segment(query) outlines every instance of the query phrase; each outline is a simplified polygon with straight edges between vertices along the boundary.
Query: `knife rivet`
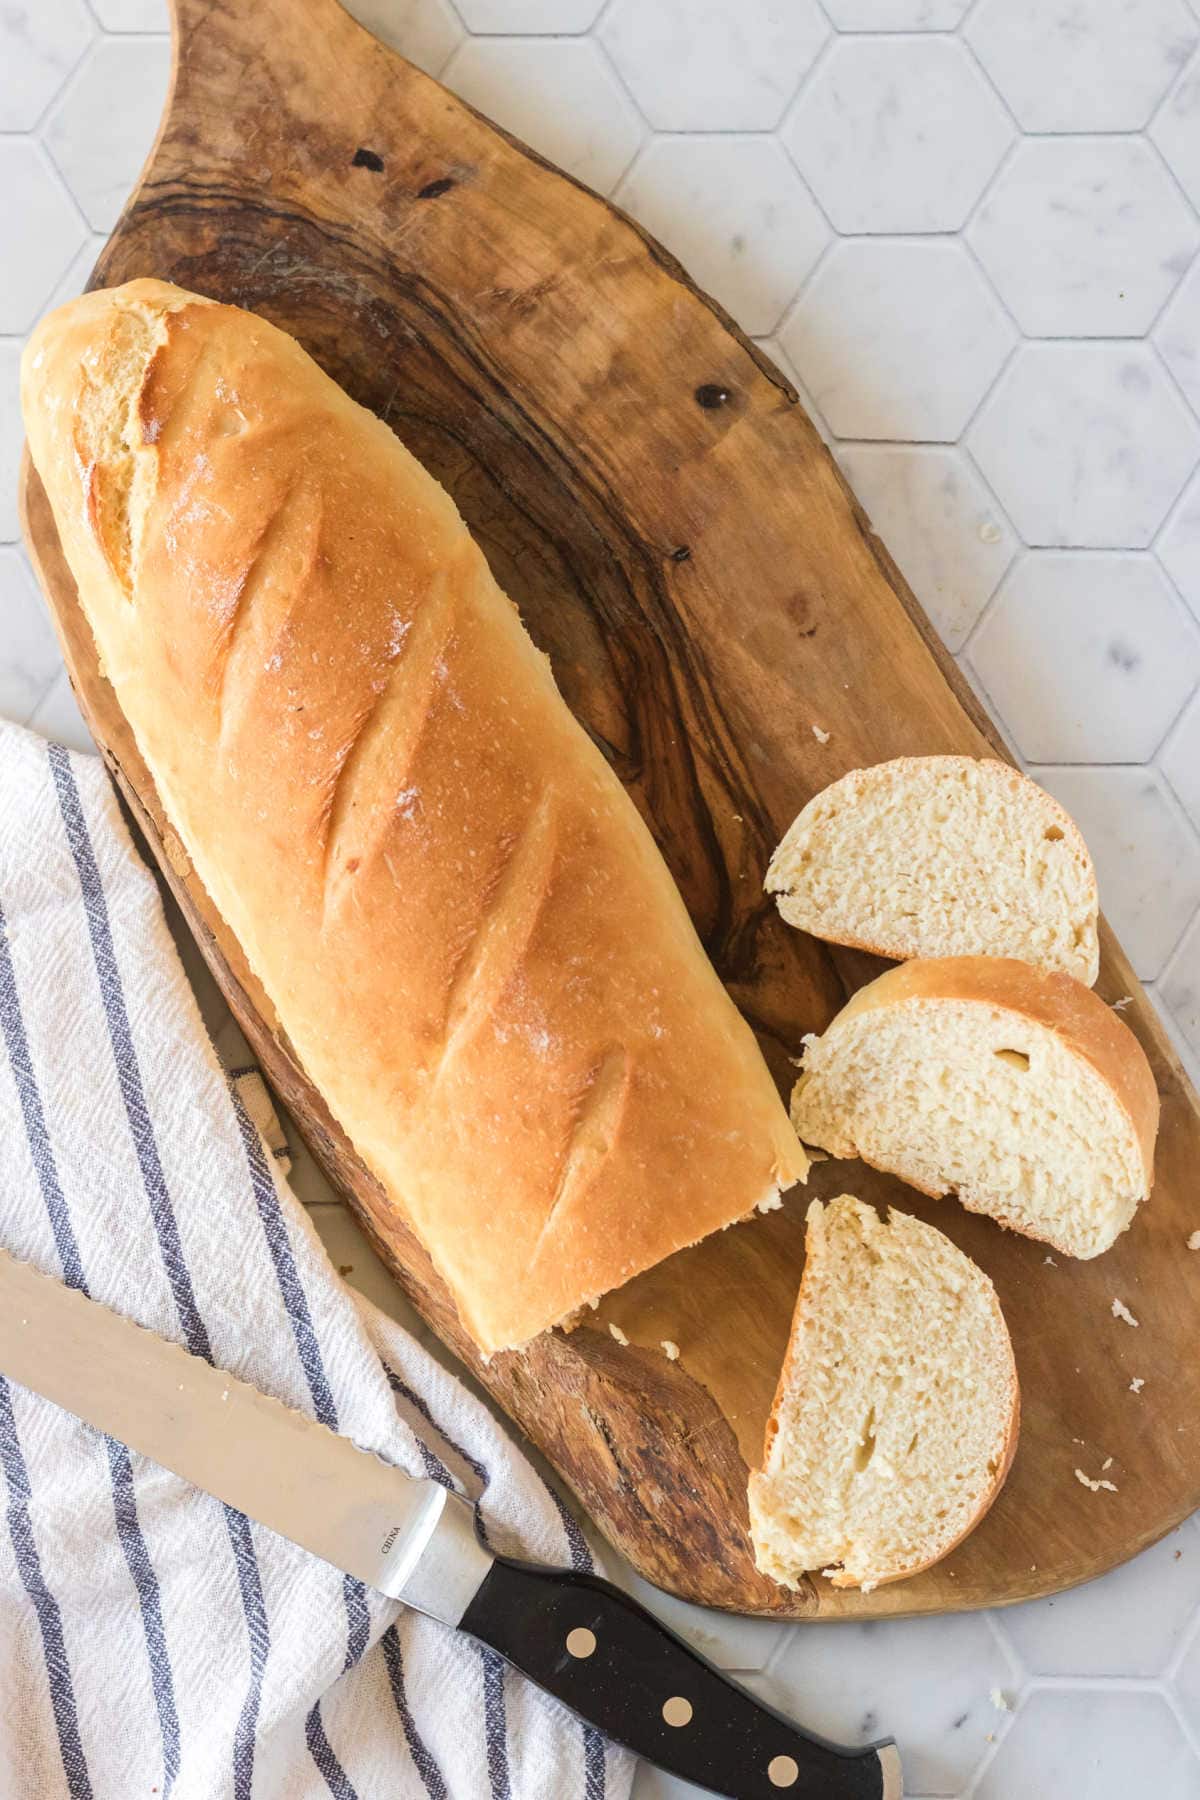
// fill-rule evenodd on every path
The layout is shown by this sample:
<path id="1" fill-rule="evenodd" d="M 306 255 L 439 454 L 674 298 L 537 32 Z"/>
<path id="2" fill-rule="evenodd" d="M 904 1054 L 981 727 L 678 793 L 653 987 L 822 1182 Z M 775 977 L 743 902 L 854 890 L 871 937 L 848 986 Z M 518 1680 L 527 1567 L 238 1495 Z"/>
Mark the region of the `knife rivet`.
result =
<path id="1" fill-rule="evenodd" d="M 797 1762 L 789 1755 L 779 1755 L 772 1759 L 768 1767 L 768 1776 L 773 1786 L 781 1789 L 793 1786 L 799 1778 L 799 1768 Z"/>
<path id="2" fill-rule="evenodd" d="M 566 1647 L 569 1654 L 575 1659 L 586 1659 L 593 1654 L 597 1646 L 596 1636 L 589 1628 L 573 1628 L 568 1634 L 566 1640 Z"/>
<path id="3" fill-rule="evenodd" d="M 680 1728 L 689 1724 L 693 1716 L 693 1706 L 685 1697 L 675 1696 L 668 1699 L 662 1707 L 662 1717 L 669 1726 Z"/>

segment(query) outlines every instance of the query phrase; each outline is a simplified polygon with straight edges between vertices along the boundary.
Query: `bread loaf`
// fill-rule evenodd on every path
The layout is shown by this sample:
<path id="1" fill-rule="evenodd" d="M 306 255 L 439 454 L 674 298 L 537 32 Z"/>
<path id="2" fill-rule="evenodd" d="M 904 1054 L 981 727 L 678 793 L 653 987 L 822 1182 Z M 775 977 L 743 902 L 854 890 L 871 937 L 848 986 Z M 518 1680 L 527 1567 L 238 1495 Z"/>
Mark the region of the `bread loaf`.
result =
<path id="1" fill-rule="evenodd" d="M 809 1038 L 791 1108 L 801 1139 L 838 1157 L 858 1157 L 934 1197 L 954 1192 L 965 1206 L 1076 1257 L 1091 1258 L 1109 1248 L 1150 1192 L 1158 1114 L 1158 1092 L 1145 1054 L 1127 1024 L 1090 989 L 1065 974 L 1046 974 L 1014 958 L 960 957 L 902 963 L 859 991 L 819 1038 Z"/>
<path id="2" fill-rule="evenodd" d="M 1088 850 L 1074 822 L 1050 795 L 1014 768 L 995 760 L 949 755 L 902 758 L 850 772 L 814 797 L 795 820 L 772 857 L 765 883 L 785 921 L 818 937 L 897 959 L 980 954 L 1010 956 L 1093 983 L 1099 969 L 1097 883 Z"/>
<path id="3" fill-rule="evenodd" d="M 977 1524 L 1002 1486 L 1016 1449 L 1020 1394 L 1008 1331 L 992 1284 L 964 1253 L 935 1228 L 892 1209 L 885 1225 L 872 1208 L 847 1195 L 809 1208 L 804 1272 L 786 1360 L 766 1434 L 763 1469 L 749 1478 L 749 1505 L 756 1561 L 766 1574 L 791 1587 L 805 1571 L 822 1571 L 839 1587 L 871 1587 L 913 1574 L 941 1558 Z"/>
<path id="4" fill-rule="evenodd" d="M 666 867 L 629 797 L 570 711 L 447 494 L 382 423 L 348 398 L 288 336 L 259 318 L 151 280 L 74 300 L 39 325 L 23 357 L 22 398 L 29 441 L 101 659 L 176 832 L 273 1004 L 298 1057 L 396 1211 L 416 1229 L 483 1353 L 519 1345 L 658 1259 L 775 1201 L 807 1165 L 755 1042 L 708 963 Z"/>

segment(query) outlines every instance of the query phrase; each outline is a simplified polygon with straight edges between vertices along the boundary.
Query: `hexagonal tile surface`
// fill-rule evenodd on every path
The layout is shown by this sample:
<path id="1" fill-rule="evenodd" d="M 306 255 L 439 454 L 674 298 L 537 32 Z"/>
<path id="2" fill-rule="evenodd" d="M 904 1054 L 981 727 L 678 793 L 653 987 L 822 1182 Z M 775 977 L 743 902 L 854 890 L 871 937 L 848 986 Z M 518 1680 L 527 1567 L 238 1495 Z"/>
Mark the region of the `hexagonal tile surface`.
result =
<path id="1" fill-rule="evenodd" d="M 107 234 L 95 233 L 87 236 L 51 291 L 46 297 L 40 311 L 47 312 L 68 300 L 76 297 L 83 292 L 100 255 L 108 240 Z"/>
<path id="2" fill-rule="evenodd" d="M 0 341 L 0 542 L 15 542 L 20 535 L 17 511 L 17 479 L 24 433 L 20 409 L 19 382 L 20 344 L 17 340 Z"/>
<path id="3" fill-rule="evenodd" d="M 1156 342 L 1165 360 L 1194 408 L 1200 406 L 1200 284 L 1200 262 L 1188 273 L 1171 302 L 1154 334 Z"/>
<path id="4" fill-rule="evenodd" d="M 0 661 L 0 716 L 25 723 L 45 696 L 61 664 L 58 646 L 42 597 L 22 554 L 13 546 L 0 547 L 0 593 L 3 597 L 4 617 L 3 635 L 4 653 Z"/>
<path id="5" fill-rule="evenodd" d="M 1200 911 L 1198 911 L 1160 983 L 1161 996 L 1183 1039 L 1194 1064 L 1200 1061 Z M 1193 1654 L 1194 1674 L 1191 1679 L 1197 1709 L 1196 1716 L 1200 1726 L 1200 1657 Z"/>
<path id="6" fill-rule="evenodd" d="M 31 728 L 50 740 L 64 744 L 69 748 L 86 753 L 95 753 L 96 746 L 78 708 L 65 669 L 59 668 L 42 700 L 27 721 Z"/>
<path id="7" fill-rule="evenodd" d="M 719 299 L 748 333 L 770 333 L 829 240 L 828 227 L 778 143 L 764 137 L 692 136 L 658 139 L 648 145 L 616 192 L 617 200 L 680 259 L 699 285 Z"/>
<path id="8" fill-rule="evenodd" d="M 1091 1677 L 1116 1675 L 1157 1676 L 1167 1667 L 1200 1603 L 1200 1529 L 1193 1520 L 1105 1578 L 1051 1598 L 1004 1610 L 1001 1625 L 1028 1670 L 1039 1675 Z M 1145 1397 L 1128 1394 L 1125 1405 L 1153 1404 L 1147 1388 Z"/>
<path id="9" fill-rule="evenodd" d="M 778 335 L 837 436 L 950 442 L 958 437 L 1001 367 L 1014 337 L 990 290 L 961 246 L 941 243 L 849 241 L 834 246 Z"/>
<path id="10" fill-rule="evenodd" d="M 797 390 L 804 411 L 825 443 L 830 444 L 833 438 L 828 424 L 777 336 L 757 337 L 756 342 Z"/>
<path id="11" fill-rule="evenodd" d="M 1155 1800 L 1187 1800 L 1195 1795 L 1196 1763 L 1176 1718 L 1160 1693 L 1071 1690 L 1035 1693 L 1026 1701 L 975 1791 L 975 1800 L 1046 1800 L 1055 1795 L 1072 1800 L 1130 1800 L 1136 1795 Z"/>
<path id="12" fill-rule="evenodd" d="M 1145 124 L 1200 35 L 1196 17 L 1178 0 L 1002 0 L 982 0 L 966 23 L 965 36 L 1027 132 L 1136 130 Z"/>
<path id="13" fill-rule="evenodd" d="M 757 1691 L 820 1735 L 857 1745 L 903 1727 L 906 1793 L 937 1795 L 959 1794 L 986 1751 L 986 1734 L 1003 1729 L 1005 1715 L 998 1713 L 989 1700 L 989 1690 L 1012 1691 L 1013 1672 L 982 1614 L 881 1624 L 806 1626 L 792 1634 L 765 1682 L 754 1684 Z"/>
<path id="14" fill-rule="evenodd" d="M 1157 553 L 1196 618 L 1200 621 L 1200 477 L 1194 477 L 1163 531 L 1156 545 Z"/>
<path id="15" fill-rule="evenodd" d="M 1180 399 L 1151 350 L 1145 345 L 1026 343 L 1004 374 L 969 433 L 968 447 L 1027 543 L 1039 546 L 1146 547 L 1200 455 L 1200 427 Z"/>
<path id="16" fill-rule="evenodd" d="M 1196 829 L 1200 833 L 1200 694 L 1196 695 L 1176 725 L 1160 759 L 1161 765 L 1172 787 Z"/>
<path id="17" fill-rule="evenodd" d="M 1200 636 L 1153 557 L 1075 553 L 1031 553 L 1010 573 L 971 646 L 970 661 L 1022 755 L 1038 762 L 1141 763 L 1153 755 L 1200 679 Z"/>
<path id="18" fill-rule="evenodd" d="M 0 59 L 0 131 L 21 131 L 31 129 L 81 55 L 92 35 L 92 24 L 82 0 L 27 0 L 7 9 L 3 16 L 4 52 Z"/>
<path id="19" fill-rule="evenodd" d="M 166 98 L 171 53 L 166 39 L 112 37 L 99 40 L 55 104 L 44 133 L 45 142 L 92 228 L 107 231 L 114 225 L 151 147 Z M 114 105 L 114 95 L 121 95 L 121 105 Z"/>
<path id="20" fill-rule="evenodd" d="M 1157 769 L 1122 767 L 1034 767 L 1029 772 L 1058 799 L 1079 825 L 1096 864 L 1102 904 L 1141 980 L 1158 977 L 1200 904 L 1200 845 Z"/>
<path id="21" fill-rule="evenodd" d="M 29 139 L 0 137 L 0 240 L 4 245 L 4 272 L 0 284 L 0 333 L 21 333 L 31 326 L 53 285 L 72 258 L 85 234 L 84 226 L 40 148 Z"/>
<path id="22" fill-rule="evenodd" d="M 481 34 L 510 34 L 548 32 L 557 35 L 586 32 L 595 21 L 603 7 L 604 0 L 456 0 L 458 12 L 469 30 Z"/>
<path id="23" fill-rule="evenodd" d="M 437 76 L 464 35 L 463 28 L 448 0 L 347 0 L 347 10 L 379 39 L 429 74 Z"/>
<path id="24" fill-rule="evenodd" d="M 472 105 L 566 170 L 602 193 L 608 193 L 630 163 L 645 130 L 606 60 L 595 44 L 587 39 L 479 38 L 464 42 L 443 72 L 442 80 Z"/>
<path id="25" fill-rule="evenodd" d="M 893 445 L 845 445 L 837 458 L 871 520 L 949 649 L 960 649 L 1014 554 L 1016 539 L 1007 521 L 962 453 L 954 449 Z"/>
<path id="26" fill-rule="evenodd" d="M 951 231 L 961 226 L 992 175 L 1012 135 L 1012 126 L 963 46 L 950 38 L 878 39 L 867 36 L 838 41 L 804 90 L 782 133 L 787 146 L 836 228 L 843 233 Z"/>
<path id="27" fill-rule="evenodd" d="M 697 7 L 688 0 L 617 0 L 601 27 L 601 38 L 649 124 L 660 130 L 768 130 L 776 126 L 828 34 L 828 24 L 815 0 L 741 0 L 736 9 L 716 6 Z"/>
<path id="28" fill-rule="evenodd" d="M 1200 54 L 1185 68 L 1150 125 L 1150 135 L 1194 205 L 1200 208 Z"/>
<path id="29" fill-rule="evenodd" d="M 1200 239 L 1195 216 L 1179 195 L 1159 157 L 1143 140 L 1122 138 L 1055 138 L 1024 141 L 1009 161 L 972 222 L 967 235 L 995 285 L 1025 331 L 1032 336 L 1137 336 L 1146 330 L 1191 261 Z"/>
<path id="30" fill-rule="evenodd" d="M 169 30 L 170 21 L 168 0 L 92 0 L 93 9 L 106 30 L 114 32 L 165 32 Z"/>
<path id="31" fill-rule="evenodd" d="M 968 11 L 970 0 L 824 0 L 825 9 L 837 29 L 846 32 L 936 31 L 953 31 Z"/>

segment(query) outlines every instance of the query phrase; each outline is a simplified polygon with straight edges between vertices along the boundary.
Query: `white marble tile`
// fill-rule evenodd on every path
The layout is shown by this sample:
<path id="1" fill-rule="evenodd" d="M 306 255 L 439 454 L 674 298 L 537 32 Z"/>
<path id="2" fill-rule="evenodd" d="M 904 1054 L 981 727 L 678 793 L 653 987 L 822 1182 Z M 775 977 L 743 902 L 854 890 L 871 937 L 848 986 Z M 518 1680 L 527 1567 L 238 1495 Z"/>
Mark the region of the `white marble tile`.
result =
<path id="1" fill-rule="evenodd" d="M 997 1711 L 989 1698 L 993 1688 L 1014 1695 L 1013 1671 L 982 1614 L 961 1615 L 929 1620 L 803 1626 L 793 1634 L 764 1682 L 754 1682 L 755 1690 L 819 1734 L 853 1745 L 891 1734 L 899 1741 L 908 1792 L 932 1795 L 958 1795 L 987 1751 L 986 1735 L 1003 1729 L 1009 1717 Z"/>
<path id="2" fill-rule="evenodd" d="M 89 224 L 97 231 L 110 231 L 126 201 L 153 142 L 166 97 L 171 53 L 167 38 L 131 37 L 104 37 L 97 42 L 54 105 L 44 130 L 44 140 Z"/>
<path id="3" fill-rule="evenodd" d="M 1196 618 L 1200 622 L 1200 476 L 1196 476 L 1186 489 L 1156 543 L 1156 553 Z"/>
<path id="4" fill-rule="evenodd" d="M 761 1671 L 778 1648 L 781 1634 L 778 1622 L 767 1619 L 743 1617 L 696 1606 L 667 1595 L 633 1573 L 627 1564 L 619 1561 L 610 1572 L 613 1579 L 692 1646 L 703 1657 L 721 1669 L 738 1674 Z"/>
<path id="5" fill-rule="evenodd" d="M 992 281 L 1025 332 L 1032 336 L 1139 336 L 1146 331 L 1193 259 L 1200 237 L 1200 227 L 1155 151 L 1140 138 L 1056 138 L 1024 141 L 1006 165 L 972 222 L 967 235 Z"/>
<path id="6" fill-rule="evenodd" d="M 951 38 L 914 36 L 905 38 L 848 37 L 837 42 L 805 88 L 783 130 L 784 141 L 835 227 L 842 233 L 925 232 L 949 231 L 961 227 L 995 170 L 1014 133 L 1010 122 L 963 45 Z"/>
<path id="7" fill-rule="evenodd" d="M 856 240 L 839 242 L 825 259 L 779 333 L 780 341 L 839 438 L 955 441 L 995 378 L 1011 348 L 1015 336 L 990 289 L 962 247 L 952 243 Z"/>
<path id="8" fill-rule="evenodd" d="M 1180 801 L 1196 828 L 1200 833 L 1200 694 L 1197 694 L 1178 721 L 1159 759 L 1160 764 Z"/>
<path id="9" fill-rule="evenodd" d="M 0 543 L 14 543 L 20 534 L 17 506 L 17 483 L 24 433 L 20 407 L 19 387 L 20 339 L 0 340 Z"/>
<path id="10" fill-rule="evenodd" d="M 1029 1672 L 1040 1675 L 1090 1677 L 1119 1676 L 1156 1677 L 1167 1668 L 1200 1601 L 1200 1531 L 1192 1520 L 1156 1545 L 1105 1578 L 1053 1597 L 1004 1610 L 999 1622 Z M 1139 1396 L 1128 1394 L 1122 1404 L 1151 1408 L 1155 1402 L 1149 1387 Z"/>
<path id="11" fill-rule="evenodd" d="M 170 12 L 168 0 L 90 0 L 96 15 L 105 29 L 112 32 L 145 32 L 150 33 L 167 32 L 170 24 Z"/>
<path id="12" fill-rule="evenodd" d="M 1012 559 L 1017 543 L 1010 524 L 960 450 L 931 446 L 847 444 L 839 447 L 838 460 L 878 532 L 947 646 L 959 651 Z"/>
<path id="13" fill-rule="evenodd" d="M 1152 556 L 1045 552 L 1027 554 L 1010 573 L 970 647 L 970 663 L 1023 756 L 1031 761 L 1066 763 L 1140 763 L 1150 759 L 1200 680 L 1200 634 Z"/>
<path id="14" fill-rule="evenodd" d="M 631 1800 L 711 1800 L 711 1791 L 700 1789 L 678 1778 L 669 1776 L 645 1763 L 640 1763 L 637 1768 L 633 1785 Z"/>
<path id="15" fill-rule="evenodd" d="M 1185 67 L 1151 123 L 1149 134 L 1195 207 L 1200 207 L 1200 52 Z"/>
<path id="16" fill-rule="evenodd" d="M 1196 1800 L 1197 1763 L 1165 1698 L 1156 1693 L 1105 1690 L 1045 1691 L 1030 1695 L 975 1790 L 974 1800 L 1091 1800 Z"/>
<path id="17" fill-rule="evenodd" d="M 1200 35 L 1196 18 L 1180 0 L 981 0 L 965 24 L 965 36 L 1027 132 L 1068 132 L 1136 130 L 1145 124 Z"/>
<path id="18" fill-rule="evenodd" d="M 969 10 L 970 0 L 824 0 L 824 7 L 836 29 L 845 32 L 951 31 L 955 29 Z"/>
<path id="19" fill-rule="evenodd" d="M 106 234 L 95 233 L 87 236 L 52 290 L 46 297 L 40 311 L 47 312 L 68 300 L 76 297 L 84 291 L 101 252 L 108 240 Z"/>
<path id="20" fill-rule="evenodd" d="M 589 39 L 470 38 L 451 58 L 442 78 L 456 93 L 554 162 L 599 191 L 607 195 L 628 166 L 644 133 L 643 125 L 601 51 Z"/>
<path id="21" fill-rule="evenodd" d="M 86 753 L 95 753 L 95 744 L 78 708 L 65 669 L 60 666 L 58 672 L 28 721 L 31 728 L 50 740 L 64 744 L 71 749 Z"/>
<path id="22" fill-rule="evenodd" d="M 1059 800 L 1077 822 L 1092 853 L 1098 875 L 1101 904 L 1141 980 L 1153 980 L 1160 974 L 1200 904 L 1200 844 L 1166 787 L 1164 777 L 1154 768 L 1110 767 L 1033 767 L 1028 771 Z"/>
<path id="23" fill-rule="evenodd" d="M 1184 1042 L 1182 1047 L 1191 1060 L 1193 1081 L 1200 1082 L 1200 911 L 1199 909 L 1158 985 L 1162 1001 L 1170 1021 L 1174 1023 Z M 1200 1702 L 1200 1666 L 1198 1666 L 1196 1693 Z"/>
<path id="24" fill-rule="evenodd" d="M 448 0 L 346 0 L 347 10 L 378 38 L 425 72 L 435 76 L 439 74 L 464 36 L 463 26 Z"/>
<path id="25" fill-rule="evenodd" d="M 646 147 L 616 191 L 615 199 L 678 257 L 698 284 L 722 303 L 748 334 L 770 334 L 830 239 L 827 226 L 779 144 L 763 136 L 692 135 L 655 139 Z"/>
<path id="26" fill-rule="evenodd" d="M 798 392 L 801 405 L 823 441 L 827 444 L 832 443 L 832 434 L 828 425 L 814 399 L 777 336 L 766 336 L 754 340 Z"/>
<path id="27" fill-rule="evenodd" d="M 21 723 L 31 722 L 62 664 L 57 644 L 39 589 L 21 552 L 13 546 L 0 547 L 0 642 L 0 716 Z"/>
<path id="28" fill-rule="evenodd" d="M 0 333 L 13 334 L 25 332 L 33 324 L 45 299 L 85 236 L 83 224 L 38 143 L 21 137 L 0 138 L 0 242 L 3 246 L 3 273 L 0 279 Z"/>
<path id="29" fill-rule="evenodd" d="M 692 0 L 617 0 L 603 21 L 599 35 L 647 121 L 659 131 L 768 130 L 776 126 L 829 33 L 828 22 L 815 0 L 739 0 L 738 6 L 695 5 Z"/>
<path id="30" fill-rule="evenodd" d="M 0 132 L 26 131 L 32 128 L 86 48 L 93 32 L 92 22 L 82 0 L 13 0 L 2 13 L 3 44 L 0 53 Z"/>
<path id="31" fill-rule="evenodd" d="M 455 0 L 456 8 L 470 32 L 481 34 L 512 34 L 544 32 L 557 35 L 587 32 L 604 8 L 604 0 Z"/>
<path id="32" fill-rule="evenodd" d="M 1154 340 L 1168 366 L 1194 408 L 1200 410 L 1200 261 L 1190 270 L 1172 299 L 1154 333 Z"/>
<path id="33" fill-rule="evenodd" d="M 968 434 L 969 449 L 1027 543 L 1037 546 L 1147 547 L 1200 455 L 1200 429 L 1151 350 L 1143 344 L 1026 343 L 1007 369 Z"/>

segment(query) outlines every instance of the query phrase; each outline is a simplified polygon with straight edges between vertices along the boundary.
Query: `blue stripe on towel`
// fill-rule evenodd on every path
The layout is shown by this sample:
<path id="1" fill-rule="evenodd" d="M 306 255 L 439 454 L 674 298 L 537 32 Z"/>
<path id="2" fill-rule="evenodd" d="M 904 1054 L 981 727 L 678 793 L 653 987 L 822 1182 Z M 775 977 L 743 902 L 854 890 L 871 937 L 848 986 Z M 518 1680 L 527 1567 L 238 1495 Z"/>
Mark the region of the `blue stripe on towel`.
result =
<path id="1" fill-rule="evenodd" d="M 318 1704 L 314 1704 L 305 1720 L 305 1736 L 307 1747 L 318 1770 L 324 1778 L 334 1800 L 358 1800 L 357 1794 L 327 1740 Z"/>
<path id="2" fill-rule="evenodd" d="M 93 955 L 119 1086 L 165 1270 L 188 1350 L 213 1362 L 207 1328 L 199 1312 L 157 1146 L 128 1017 L 103 886 L 68 751 L 52 743 L 46 749 L 67 838 L 80 883 Z M 262 1584 L 249 1525 L 245 1516 L 226 1505 L 222 1508 L 232 1549 L 250 1649 L 250 1678 L 234 1742 L 234 1800 L 250 1800 L 253 1777 L 255 1736 L 270 1638 Z"/>
<path id="3" fill-rule="evenodd" d="M 20 1578 L 35 1611 L 41 1635 L 51 1703 L 70 1800 L 92 1800 L 92 1789 L 79 1731 L 75 1697 L 58 1604 L 44 1580 L 29 1512 L 30 1486 L 16 1428 L 8 1381 L 0 1374 L 0 1460 L 7 1486 L 7 1525 Z"/>
<path id="4" fill-rule="evenodd" d="M 43 1106 L 28 1042 L 4 916 L 0 906 L 0 1024 L 18 1091 L 27 1141 L 50 1223 L 66 1285 L 88 1294 L 81 1256 L 47 1131 Z M 180 1766 L 180 1729 L 162 1614 L 159 1584 L 137 1515 L 129 1451 L 113 1439 L 105 1437 L 118 1536 L 139 1601 L 146 1642 L 152 1689 L 162 1737 L 165 1797 L 171 1794 Z"/>
<path id="5" fill-rule="evenodd" d="M 430 1800 L 449 1800 L 449 1792 L 439 1767 L 421 1738 L 407 1700 L 405 1685 L 402 1653 L 397 1629 L 394 1624 L 384 1634 L 381 1640 L 392 1696 L 398 1712 L 410 1754 Z"/>

